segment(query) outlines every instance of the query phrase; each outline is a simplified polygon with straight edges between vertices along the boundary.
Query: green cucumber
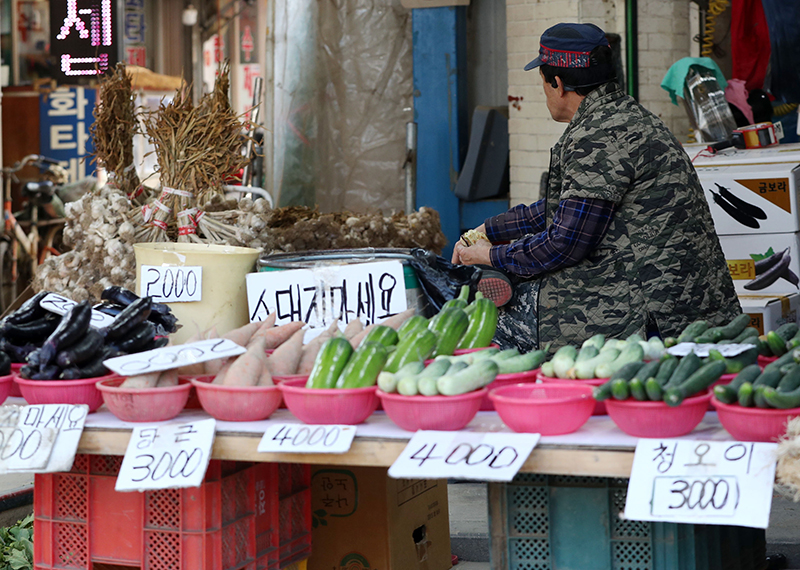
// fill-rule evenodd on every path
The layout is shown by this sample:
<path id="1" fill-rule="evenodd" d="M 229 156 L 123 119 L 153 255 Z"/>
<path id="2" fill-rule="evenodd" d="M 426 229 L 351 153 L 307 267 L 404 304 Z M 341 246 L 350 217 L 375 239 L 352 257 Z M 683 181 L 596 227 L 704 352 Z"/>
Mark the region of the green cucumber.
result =
<path id="1" fill-rule="evenodd" d="M 468 328 L 470 319 L 462 309 L 457 307 L 450 307 L 439 311 L 437 321 L 430 323 L 428 328 L 437 335 L 437 343 L 433 354 L 434 356 L 445 355 L 452 355 L 462 337 Z"/>
<path id="2" fill-rule="evenodd" d="M 644 384 L 640 378 L 634 377 L 628 384 L 630 394 L 635 400 L 640 401 L 644 401 L 648 400 L 647 394 L 645 389 Z"/>
<path id="3" fill-rule="evenodd" d="M 649 378 L 654 377 L 661 365 L 661 362 L 658 360 L 654 360 L 646 363 L 638 370 L 632 379 L 637 379 L 641 381 L 644 387 L 644 384 Z"/>
<path id="4" fill-rule="evenodd" d="M 800 361 L 800 358 L 795 357 L 794 350 L 793 352 L 788 352 L 780 356 L 775 360 L 764 367 L 764 371 L 775 369 L 779 369 L 785 365 L 791 363 Z"/>
<path id="5" fill-rule="evenodd" d="M 461 308 L 462 310 L 466 308 L 468 304 L 469 290 L 469 285 L 462 285 L 458 296 L 445 302 L 442 306 L 442 309 L 453 307 Z"/>
<path id="6" fill-rule="evenodd" d="M 395 393 L 397 390 L 397 385 L 400 379 L 409 376 L 417 375 L 424 370 L 424 363 L 420 361 L 414 361 L 407 364 L 395 373 L 384 371 L 380 372 L 378 376 L 377 382 L 379 389 L 386 393 Z"/>
<path id="7" fill-rule="evenodd" d="M 707 389 L 725 373 L 726 365 L 724 361 L 712 361 L 703 365 L 689 376 L 686 380 L 676 386 L 670 387 L 665 390 L 663 397 L 664 402 L 670 406 L 677 406 L 681 404 L 683 400 Z"/>
<path id="8" fill-rule="evenodd" d="M 731 374 L 735 374 L 739 372 L 747 366 L 756 363 L 758 355 L 756 348 L 754 347 L 732 357 L 724 357 L 720 352 L 715 349 L 709 350 L 709 359 L 722 361 L 726 363 L 726 373 Z"/>
<path id="9" fill-rule="evenodd" d="M 520 355 L 519 349 L 515 348 L 500 350 L 497 354 L 491 358 L 497 362 L 505 359 Z M 543 350 L 544 353 L 547 354 L 547 352 Z"/>
<path id="10" fill-rule="evenodd" d="M 770 349 L 775 356 L 780 356 L 786 353 L 787 351 L 786 341 L 785 341 L 778 335 L 776 331 L 769 331 L 766 335 L 766 339 Z"/>
<path id="11" fill-rule="evenodd" d="M 776 388 L 778 392 L 786 393 L 791 392 L 800 387 L 800 365 L 798 365 L 783 376 Z"/>
<path id="12" fill-rule="evenodd" d="M 684 342 L 693 342 L 696 337 L 703 333 L 710 327 L 706 320 L 698 320 L 688 325 L 680 334 L 676 340 L 676 344 Z"/>
<path id="13" fill-rule="evenodd" d="M 605 342 L 605 335 L 601 333 L 593 336 L 583 342 L 581 346 L 582 349 L 588 346 L 593 346 L 599 350 L 602 348 Z"/>
<path id="14" fill-rule="evenodd" d="M 593 345 L 589 345 L 581 348 L 574 362 L 577 363 L 588 360 L 595 357 L 599 354 L 599 348 Z"/>
<path id="15" fill-rule="evenodd" d="M 680 361 L 676 356 L 669 354 L 662 358 L 657 372 L 653 377 L 662 388 L 666 385 L 678 365 L 679 365 Z"/>
<path id="16" fill-rule="evenodd" d="M 554 378 L 555 374 L 553 365 L 552 361 L 547 361 L 542 363 L 540 371 L 543 376 L 550 378 Z"/>
<path id="17" fill-rule="evenodd" d="M 495 361 L 498 367 L 498 374 L 502 374 L 519 373 L 534 370 L 540 366 L 546 357 L 546 353 L 541 350 L 535 351 L 499 361 Z"/>
<path id="18" fill-rule="evenodd" d="M 498 309 L 494 302 L 488 299 L 479 298 L 475 300 L 472 304 L 475 308 L 468 314 L 468 325 L 456 346 L 462 349 L 477 348 L 489 346 L 496 331 L 498 316 Z"/>
<path id="19" fill-rule="evenodd" d="M 595 400 L 600 401 L 606 400 L 612 396 L 611 386 L 613 381 L 608 380 L 601 385 L 593 387 L 593 396 Z"/>
<path id="20" fill-rule="evenodd" d="M 788 392 L 781 392 L 769 387 L 763 388 L 763 397 L 769 406 L 778 409 L 790 409 L 800 407 L 800 388 L 796 388 L 795 390 Z"/>
<path id="21" fill-rule="evenodd" d="M 800 346 L 800 332 L 796 333 L 792 338 L 787 341 L 787 350 L 792 350 Z"/>
<path id="22" fill-rule="evenodd" d="M 559 348 L 558 350 L 554 355 L 551 361 L 553 364 L 553 370 L 556 378 L 568 378 L 567 374 L 569 370 L 573 365 L 578 355 L 578 351 L 576 347 L 569 345 Z"/>
<path id="23" fill-rule="evenodd" d="M 702 360 L 693 352 L 680 359 L 680 361 L 664 387 L 665 391 L 670 388 L 677 387 L 681 385 L 686 380 L 696 371 L 702 366 Z"/>
<path id="24" fill-rule="evenodd" d="M 482 360 L 464 369 L 453 374 L 447 374 L 437 379 L 437 389 L 440 394 L 448 396 L 452 396 L 471 392 L 487 385 L 493 381 L 497 374 L 498 366 L 493 360 Z"/>
<path id="25" fill-rule="evenodd" d="M 762 372 L 753 383 L 753 386 L 763 385 L 772 387 L 776 387 L 779 383 L 783 375 L 780 367 L 770 368 L 768 365 Z"/>
<path id="26" fill-rule="evenodd" d="M 306 383 L 306 388 L 334 388 L 338 379 L 346 365 L 353 352 L 353 349 L 348 340 L 343 337 L 333 337 L 324 342 L 320 349 Z"/>
<path id="27" fill-rule="evenodd" d="M 366 338 L 351 356 L 336 383 L 336 387 L 346 389 L 370 387 L 376 384 L 377 378 L 388 358 L 388 351 L 382 343 L 375 341 L 366 342 Z"/>
<path id="28" fill-rule="evenodd" d="M 397 391 L 400 395 L 409 396 L 414 396 L 419 394 L 418 376 L 408 376 L 401 379 L 400 380 L 397 385 Z"/>
<path id="29" fill-rule="evenodd" d="M 617 378 L 610 382 L 611 390 L 611 394 L 615 400 L 627 400 L 630 395 L 629 382 L 621 378 Z"/>
<path id="30" fill-rule="evenodd" d="M 446 374 L 452 365 L 450 361 L 446 359 L 436 359 L 423 369 L 424 370 L 417 375 L 421 377 L 432 377 L 437 378 Z"/>
<path id="31" fill-rule="evenodd" d="M 427 318 L 421 315 L 413 315 L 402 324 L 397 330 L 398 342 L 411 334 L 427 328 L 429 323 Z"/>
<path id="32" fill-rule="evenodd" d="M 387 348 L 396 345 L 398 342 L 398 332 L 391 327 L 378 324 L 373 327 L 365 336 L 359 346 L 369 342 L 378 342 Z"/>
<path id="33" fill-rule="evenodd" d="M 737 395 L 737 400 L 739 405 L 743 407 L 753 407 L 754 403 L 753 398 L 753 392 L 754 390 L 752 382 L 744 382 L 739 388 Z"/>
<path id="34" fill-rule="evenodd" d="M 437 387 L 437 382 L 438 378 L 432 377 L 417 377 L 418 381 L 417 385 L 419 393 L 424 396 L 434 396 L 439 395 Z"/>
<path id="35" fill-rule="evenodd" d="M 732 404 L 736 402 L 738 397 L 738 391 L 742 384 L 746 382 L 751 383 L 755 381 L 761 373 L 761 367 L 755 363 L 746 367 L 740 372 L 734 378 L 730 383 L 718 385 L 714 387 L 713 391 L 716 398 L 723 403 L 728 404 Z"/>
<path id="36" fill-rule="evenodd" d="M 768 357 L 773 356 L 772 352 L 769 347 L 769 345 L 766 341 L 766 335 L 761 335 L 752 340 L 755 342 L 759 355 Z"/>
<path id="37" fill-rule="evenodd" d="M 755 342 L 751 339 L 753 339 L 759 336 L 759 330 L 751 326 L 747 326 L 736 338 L 732 339 L 732 343 L 740 344 L 748 342 Z"/>
<path id="38" fill-rule="evenodd" d="M 662 401 L 663 395 L 663 388 L 655 378 L 651 377 L 645 381 L 645 388 L 648 399 L 652 401 Z"/>
<path id="39" fill-rule="evenodd" d="M 705 331 L 702 335 L 698 335 L 695 339 L 695 343 L 716 343 L 722 340 L 735 338 L 749 325 L 751 320 L 749 315 L 742 313 L 736 317 L 727 324 L 723 326 L 711 328 Z"/>
<path id="40" fill-rule="evenodd" d="M 399 342 L 394 352 L 390 355 L 384 368 L 385 371 L 392 372 L 396 372 L 403 366 L 411 362 L 417 361 L 422 362 L 430 356 L 434 350 L 437 342 L 437 337 L 435 333 L 427 329 L 423 329 L 406 337 Z"/>

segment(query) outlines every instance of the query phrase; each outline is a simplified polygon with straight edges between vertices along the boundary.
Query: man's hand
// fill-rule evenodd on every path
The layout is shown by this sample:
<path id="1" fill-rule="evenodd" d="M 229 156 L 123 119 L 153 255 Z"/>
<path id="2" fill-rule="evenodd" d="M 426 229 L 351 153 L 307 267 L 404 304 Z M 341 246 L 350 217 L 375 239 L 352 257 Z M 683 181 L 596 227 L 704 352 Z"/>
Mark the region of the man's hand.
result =
<path id="1" fill-rule="evenodd" d="M 490 251 L 492 244 L 484 240 L 480 240 L 473 245 L 468 247 L 460 241 L 455 244 L 452 263 L 456 264 L 471 265 L 481 264 L 486 265 L 491 265 Z"/>
<path id="2" fill-rule="evenodd" d="M 459 239 L 454 248 L 453 254 L 451 260 L 451 264 L 471 264 L 465 262 L 460 258 L 459 251 L 459 245 L 461 249 L 467 249 L 466 245 L 461 238 Z M 485 223 L 484 223 L 474 229 L 475 232 L 485 233 Z M 489 264 L 488 260 L 485 264 Z"/>

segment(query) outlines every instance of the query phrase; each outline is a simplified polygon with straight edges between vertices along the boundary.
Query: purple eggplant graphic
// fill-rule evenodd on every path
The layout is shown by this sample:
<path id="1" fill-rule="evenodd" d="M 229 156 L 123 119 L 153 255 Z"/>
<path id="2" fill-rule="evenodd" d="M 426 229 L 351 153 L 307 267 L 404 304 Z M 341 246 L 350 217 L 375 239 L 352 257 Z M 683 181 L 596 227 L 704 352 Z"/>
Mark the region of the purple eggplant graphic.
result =
<path id="1" fill-rule="evenodd" d="M 756 291 L 764 289 L 776 282 L 779 278 L 783 278 L 796 286 L 800 285 L 800 280 L 796 274 L 789 268 L 791 261 L 790 251 L 788 247 L 787 249 L 755 262 L 756 277 L 745 285 L 744 288 L 751 291 Z"/>

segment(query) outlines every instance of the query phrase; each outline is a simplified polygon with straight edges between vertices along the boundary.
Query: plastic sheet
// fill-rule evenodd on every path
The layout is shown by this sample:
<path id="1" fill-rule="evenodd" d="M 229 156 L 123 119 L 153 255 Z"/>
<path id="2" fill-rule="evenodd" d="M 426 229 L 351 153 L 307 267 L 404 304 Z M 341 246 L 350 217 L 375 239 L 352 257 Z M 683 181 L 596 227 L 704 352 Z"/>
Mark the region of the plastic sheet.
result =
<path id="1" fill-rule="evenodd" d="M 736 127 L 736 123 L 722 89 L 717 80 L 713 71 L 700 66 L 692 65 L 686 75 L 685 83 L 684 96 L 690 110 L 690 116 L 694 121 L 703 142 L 714 142 L 728 140 Z"/>
<path id="2" fill-rule="evenodd" d="M 426 316 L 430 317 L 437 313 L 445 302 L 458 296 L 463 285 L 470 286 L 469 301 L 473 300 L 477 284 L 480 279 L 482 272 L 480 268 L 474 266 L 454 265 L 442 257 L 422 249 L 416 248 L 411 250 L 411 254 L 414 259 L 409 262 L 413 268 L 420 283 L 420 288 L 427 301 Z"/>
<path id="3" fill-rule="evenodd" d="M 274 185 L 278 206 L 296 205 L 317 206 L 324 212 L 349 210 L 358 212 L 404 210 L 403 165 L 405 158 L 405 123 L 412 120 L 412 57 L 411 12 L 401 7 L 399 0 L 277 0 L 275 14 L 275 142 Z"/>

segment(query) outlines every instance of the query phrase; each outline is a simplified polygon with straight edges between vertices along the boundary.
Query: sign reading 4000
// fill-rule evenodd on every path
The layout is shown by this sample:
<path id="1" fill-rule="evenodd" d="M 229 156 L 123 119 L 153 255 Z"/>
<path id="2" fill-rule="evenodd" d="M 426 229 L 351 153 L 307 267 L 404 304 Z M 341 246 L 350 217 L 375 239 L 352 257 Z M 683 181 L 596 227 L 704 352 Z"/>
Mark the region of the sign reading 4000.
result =
<path id="1" fill-rule="evenodd" d="M 319 268 L 251 273 L 246 276 L 250 321 L 261 321 L 273 312 L 277 313 L 277 325 L 292 321 L 305 321 L 311 329 L 322 329 L 337 321 L 346 323 L 358 318 L 366 325 L 379 322 L 406 309 L 407 305 L 402 264 L 397 260 L 346 265 L 324 266 Z"/>

